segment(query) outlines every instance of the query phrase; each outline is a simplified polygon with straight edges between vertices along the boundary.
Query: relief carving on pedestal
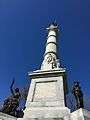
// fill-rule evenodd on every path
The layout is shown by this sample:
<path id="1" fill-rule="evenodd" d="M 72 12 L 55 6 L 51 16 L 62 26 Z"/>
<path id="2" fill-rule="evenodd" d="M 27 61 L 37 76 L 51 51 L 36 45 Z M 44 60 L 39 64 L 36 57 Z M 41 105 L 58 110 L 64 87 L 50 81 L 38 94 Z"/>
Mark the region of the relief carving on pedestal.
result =
<path id="1" fill-rule="evenodd" d="M 47 60 L 46 60 L 48 64 L 51 64 L 52 65 L 52 69 L 57 68 L 57 66 L 56 59 L 50 54 L 48 54 Z"/>

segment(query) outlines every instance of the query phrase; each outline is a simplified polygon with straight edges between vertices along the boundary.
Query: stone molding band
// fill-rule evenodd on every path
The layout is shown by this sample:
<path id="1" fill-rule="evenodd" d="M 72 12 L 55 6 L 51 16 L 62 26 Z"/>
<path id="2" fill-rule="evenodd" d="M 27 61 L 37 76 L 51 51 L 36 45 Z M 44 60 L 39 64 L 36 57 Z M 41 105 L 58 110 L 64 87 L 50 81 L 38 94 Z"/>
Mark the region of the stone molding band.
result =
<path id="1" fill-rule="evenodd" d="M 57 47 L 57 43 L 53 42 L 50 42 L 46 43 L 46 46 L 51 43 L 56 45 Z"/>
<path id="2" fill-rule="evenodd" d="M 57 58 L 57 56 L 56 52 L 50 51 L 44 54 L 45 57 L 47 54 L 54 53 L 52 54 L 56 55 Z"/>
<path id="3" fill-rule="evenodd" d="M 47 39 L 52 36 L 55 37 L 57 36 L 55 35 L 49 35 L 47 38 Z"/>

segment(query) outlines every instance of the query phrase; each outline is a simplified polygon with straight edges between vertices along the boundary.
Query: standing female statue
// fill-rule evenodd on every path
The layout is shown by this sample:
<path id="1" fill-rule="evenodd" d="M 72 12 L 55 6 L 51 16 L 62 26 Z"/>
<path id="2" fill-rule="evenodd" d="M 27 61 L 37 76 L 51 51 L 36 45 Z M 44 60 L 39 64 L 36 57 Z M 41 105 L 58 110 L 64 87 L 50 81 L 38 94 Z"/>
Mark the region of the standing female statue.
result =
<path id="1" fill-rule="evenodd" d="M 79 82 L 74 82 L 74 83 L 73 87 L 72 92 L 75 97 L 77 106 L 77 109 L 82 108 L 84 107 L 83 100 L 83 93 L 79 84 Z"/>

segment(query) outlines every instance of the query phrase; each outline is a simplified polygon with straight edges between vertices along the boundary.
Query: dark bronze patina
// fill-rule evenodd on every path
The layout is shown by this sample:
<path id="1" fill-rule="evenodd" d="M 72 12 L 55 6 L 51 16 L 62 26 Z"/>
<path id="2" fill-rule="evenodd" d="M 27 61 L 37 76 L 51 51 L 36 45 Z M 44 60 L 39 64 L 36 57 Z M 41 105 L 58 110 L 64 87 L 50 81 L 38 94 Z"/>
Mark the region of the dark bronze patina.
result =
<path id="1" fill-rule="evenodd" d="M 15 81 L 14 79 L 10 87 L 10 88 L 12 95 L 5 100 L 3 106 L 2 110 L 0 110 L 4 113 L 17 117 L 17 112 L 22 112 L 20 111 L 22 110 L 18 111 L 17 109 L 19 106 L 20 99 L 21 95 L 19 89 L 20 88 L 17 88 L 13 89 L 13 86 Z"/>
<path id="2" fill-rule="evenodd" d="M 84 107 L 83 100 L 83 93 L 79 84 L 79 82 L 74 82 L 74 83 L 73 87 L 72 92 L 75 97 L 76 101 L 76 105 L 77 109 L 82 108 Z"/>

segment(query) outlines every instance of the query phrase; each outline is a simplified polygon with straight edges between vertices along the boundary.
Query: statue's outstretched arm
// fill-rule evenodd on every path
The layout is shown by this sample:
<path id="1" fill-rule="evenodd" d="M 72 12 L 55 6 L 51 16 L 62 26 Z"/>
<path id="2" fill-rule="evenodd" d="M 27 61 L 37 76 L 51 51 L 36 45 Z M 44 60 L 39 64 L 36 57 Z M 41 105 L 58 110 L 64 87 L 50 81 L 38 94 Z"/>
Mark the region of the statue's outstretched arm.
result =
<path id="1" fill-rule="evenodd" d="M 10 88 L 12 95 L 14 95 L 13 85 L 14 85 L 15 80 L 13 80 L 11 85 Z"/>

